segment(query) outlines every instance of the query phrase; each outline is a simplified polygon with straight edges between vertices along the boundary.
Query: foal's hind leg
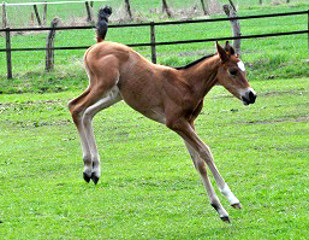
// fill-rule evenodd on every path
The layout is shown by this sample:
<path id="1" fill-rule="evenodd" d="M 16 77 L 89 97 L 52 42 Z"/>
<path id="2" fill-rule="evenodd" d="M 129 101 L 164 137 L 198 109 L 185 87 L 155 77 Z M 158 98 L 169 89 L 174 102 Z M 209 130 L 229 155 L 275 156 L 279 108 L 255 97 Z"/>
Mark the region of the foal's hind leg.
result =
<path id="1" fill-rule="evenodd" d="M 101 176 L 100 157 L 98 153 L 95 139 L 93 131 L 92 122 L 93 117 L 100 111 L 116 103 L 121 100 L 121 96 L 120 96 L 118 86 L 114 86 L 108 93 L 104 95 L 104 97 L 91 106 L 86 109 L 83 116 L 83 124 L 86 134 L 92 162 L 92 171 L 90 177 L 96 185 Z"/>
<path id="2" fill-rule="evenodd" d="M 79 133 L 83 151 L 84 169 L 83 175 L 86 182 L 89 182 L 92 176 L 93 172 L 93 167 L 100 168 L 97 167 L 99 160 L 94 159 L 95 165 L 94 167 L 92 157 L 93 155 L 95 159 L 98 156 L 95 145 L 92 128 L 89 122 L 92 117 L 88 117 L 95 114 L 103 103 L 101 102 L 97 104 L 97 102 L 101 100 L 107 96 L 117 84 L 119 79 L 119 73 L 117 69 L 110 66 L 107 70 L 104 68 L 96 69 L 97 76 L 91 71 L 88 69 L 90 84 L 88 90 L 80 96 L 69 103 L 70 112 L 71 112 L 74 123 L 75 123 Z M 94 181 L 97 182 L 100 174 L 98 171 L 98 174 L 94 174 L 93 177 Z M 85 119 L 84 114 L 89 107 L 89 109 Z M 109 64 L 113 63 L 110 59 Z M 95 106 L 92 108 L 89 106 Z M 86 124 L 83 124 L 85 120 Z"/>
<path id="3" fill-rule="evenodd" d="M 70 111 L 72 116 L 73 121 L 75 124 L 77 128 L 79 135 L 82 148 L 84 167 L 84 177 L 85 181 L 89 182 L 90 181 L 91 169 L 91 156 L 88 142 L 86 134 L 84 129 L 83 122 L 83 115 L 85 110 L 86 109 L 81 107 L 81 105 L 86 99 L 90 92 L 89 87 L 86 91 L 76 98 L 70 101 L 68 105 Z"/>

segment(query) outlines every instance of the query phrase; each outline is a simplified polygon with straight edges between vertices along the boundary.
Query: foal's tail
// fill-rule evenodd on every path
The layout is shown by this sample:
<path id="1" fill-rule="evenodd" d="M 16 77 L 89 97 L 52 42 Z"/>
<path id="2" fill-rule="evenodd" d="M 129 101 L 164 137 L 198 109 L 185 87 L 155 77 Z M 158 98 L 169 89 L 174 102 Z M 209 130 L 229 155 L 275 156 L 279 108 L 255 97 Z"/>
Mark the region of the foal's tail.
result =
<path id="1" fill-rule="evenodd" d="M 108 19 L 109 17 L 112 13 L 112 8 L 108 6 L 104 6 L 106 7 L 100 9 L 98 15 L 98 21 L 96 27 L 96 34 L 97 42 L 102 42 L 105 38 L 108 28 Z"/>

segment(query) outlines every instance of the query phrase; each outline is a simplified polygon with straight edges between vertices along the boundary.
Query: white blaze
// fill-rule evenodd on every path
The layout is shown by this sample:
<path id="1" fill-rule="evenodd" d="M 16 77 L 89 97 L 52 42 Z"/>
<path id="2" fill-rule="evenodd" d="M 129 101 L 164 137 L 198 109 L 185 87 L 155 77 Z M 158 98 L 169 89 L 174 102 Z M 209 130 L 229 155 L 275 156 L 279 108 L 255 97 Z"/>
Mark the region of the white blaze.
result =
<path id="1" fill-rule="evenodd" d="M 240 60 L 237 64 L 240 70 L 244 72 L 245 72 L 245 67 L 244 63 Z"/>

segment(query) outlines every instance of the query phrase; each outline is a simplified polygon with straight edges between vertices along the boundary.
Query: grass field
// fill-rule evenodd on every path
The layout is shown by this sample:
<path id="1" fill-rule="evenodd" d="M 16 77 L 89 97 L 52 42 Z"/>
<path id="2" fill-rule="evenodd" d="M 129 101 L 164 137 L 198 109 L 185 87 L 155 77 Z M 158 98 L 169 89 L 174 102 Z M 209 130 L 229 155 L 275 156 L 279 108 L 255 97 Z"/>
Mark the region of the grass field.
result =
<path id="1" fill-rule="evenodd" d="M 60 93 L 0 95 L 0 200 L 0 239 L 228 239 L 307 239 L 309 215 L 308 162 L 309 141 L 308 136 L 309 78 L 256 81 L 251 84 L 259 94 L 257 104 L 246 107 L 220 87 L 216 87 L 207 97 L 204 110 L 197 122 L 198 132 L 213 150 L 216 163 L 232 189 L 242 202 L 244 210 L 238 211 L 228 207 L 228 202 L 221 196 L 222 202 L 230 213 L 232 220 L 232 225 L 222 223 L 208 202 L 205 191 L 180 138 L 162 126 L 144 118 L 122 103 L 105 110 L 95 118 L 94 126 L 102 160 L 102 179 L 97 186 L 83 182 L 81 152 L 76 131 L 65 103 L 80 92 L 70 91 Z"/>
<path id="2" fill-rule="evenodd" d="M 309 137 L 309 64 L 305 61 L 308 57 L 308 39 L 306 35 L 263 39 L 246 40 L 242 42 L 243 59 L 246 65 L 251 86 L 257 91 L 258 97 L 256 104 L 246 108 L 222 88 L 216 86 L 206 98 L 204 109 L 197 122 L 197 129 L 201 137 L 212 149 L 217 167 L 245 208 L 240 211 L 231 208 L 226 200 L 218 193 L 222 203 L 230 214 L 232 225 L 223 223 L 209 204 L 204 188 L 181 139 L 163 126 L 146 119 L 121 102 L 99 114 L 93 122 L 102 162 L 102 177 L 98 185 L 86 184 L 82 177 L 83 165 L 78 135 L 66 105 L 68 100 L 80 94 L 88 83 L 82 64 L 83 51 L 60 51 L 55 53 L 55 71 L 44 73 L 44 52 L 33 52 L 13 53 L 13 80 L 6 80 L 5 54 L 0 53 L 0 222 L 0 239 L 18 240 L 39 239 L 116 239 L 245 239 L 308 239 L 309 207 Z M 162 27 L 157 27 L 157 41 L 167 41 L 230 36 L 230 23 L 203 24 Z M 241 21 L 243 35 L 307 29 L 308 20 L 306 15 L 290 17 Z M 163 47 L 158 47 L 158 60 L 160 64 L 182 65 L 214 51 L 214 42 Z M 308 1 L 294 1 L 276 6 L 265 0 L 262 7 L 257 5 L 258 0 L 238 0 L 240 16 L 267 13 L 309 10 Z M 94 41 L 94 30 L 57 32 L 55 46 L 93 45 Z M 108 40 L 125 43 L 148 42 L 149 38 L 149 28 L 131 29 L 109 29 Z M 12 35 L 12 47 L 45 47 L 46 32 L 38 35 Z M 149 48 L 136 48 L 140 53 L 150 59 Z M 156 1 L 142 5 L 140 0 L 133 0 L 143 10 Z M 4 38 L 0 36 L 0 49 L 5 46 Z M 174 0 L 174 6 L 181 4 L 181 0 Z M 16 0 L 7 2 L 23 2 Z"/>

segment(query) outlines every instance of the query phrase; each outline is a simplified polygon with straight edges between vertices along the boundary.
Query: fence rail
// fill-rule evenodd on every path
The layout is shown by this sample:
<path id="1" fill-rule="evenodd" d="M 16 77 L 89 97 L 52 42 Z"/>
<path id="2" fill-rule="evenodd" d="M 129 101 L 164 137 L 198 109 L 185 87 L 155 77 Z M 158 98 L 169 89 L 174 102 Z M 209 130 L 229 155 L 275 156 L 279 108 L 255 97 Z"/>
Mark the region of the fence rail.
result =
<path id="1" fill-rule="evenodd" d="M 156 22 L 142 23 L 124 24 L 110 25 L 109 28 L 119 28 L 142 27 L 150 27 L 150 43 L 145 43 L 127 44 L 128 46 L 133 47 L 151 47 L 151 56 L 152 62 L 156 63 L 156 46 L 170 45 L 183 44 L 196 43 L 227 40 L 244 39 L 260 38 L 282 36 L 292 35 L 307 34 L 308 36 L 308 54 L 309 52 L 309 11 L 303 11 L 284 13 L 269 14 L 245 16 L 238 17 L 232 18 L 221 18 L 197 20 L 179 21 Z M 155 32 L 155 26 L 170 25 L 174 25 L 194 23 L 199 23 L 216 22 L 236 20 L 267 18 L 288 16 L 292 16 L 294 15 L 307 15 L 308 21 L 308 28 L 302 30 L 285 32 L 269 33 L 254 35 L 245 35 L 237 37 L 223 37 L 177 41 L 159 42 L 156 41 Z M 93 29 L 95 26 L 70 26 L 68 27 L 59 27 L 53 28 L 49 27 L 33 28 L 12 28 L 0 29 L 0 33 L 5 31 L 6 41 L 6 48 L 0 49 L 0 52 L 6 52 L 7 60 L 7 77 L 12 79 L 12 65 L 11 52 L 32 51 L 61 50 L 71 50 L 86 49 L 91 46 L 58 47 L 48 48 L 11 48 L 11 32 L 40 31 L 48 31 L 55 30 L 59 31 L 64 30 L 72 30 Z"/>

